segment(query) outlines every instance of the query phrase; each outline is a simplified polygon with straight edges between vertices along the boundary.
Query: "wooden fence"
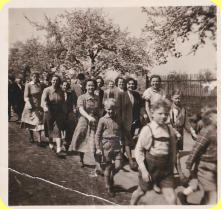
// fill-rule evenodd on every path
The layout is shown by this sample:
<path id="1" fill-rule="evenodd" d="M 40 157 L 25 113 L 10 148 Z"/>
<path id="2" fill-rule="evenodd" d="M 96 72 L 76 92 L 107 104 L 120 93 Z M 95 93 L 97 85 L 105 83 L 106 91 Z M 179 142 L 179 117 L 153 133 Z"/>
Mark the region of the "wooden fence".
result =
<path id="1" fill-rule="evenodd" d="M 169 98 L 172 94 L 173 90 L 178 89 L 182 90 L 183 96 L 182 102 L 189 111 L 190 112 L 195 113 L 199 112 L 201 108 L 205 105 L 210 104 L 216 104 L 217 94 L 217 88 L 211 89 L 215 81 L 216 83 L 216 78 L 211 75 L 191 74 L 168 74 L 170 75 L 161 76 L 162 82 L 162 87 L 166 92 Z M 145 89 L 145 81 L 146 79 L 143 77 L 139 79 L 138 80 L 138 89 L 141 94 L 142 94 Z M 146 84 L 149 84 L 148 80 Z"/>
<path id="2" fill-rule="evenodd" d="M 162 76 L 162 85 L 163 87 L 166 91 L 168 95 L 172 95 L 173 90 L 177 89 L 181 90 L 184 96 L 195 97 L 193 96 L 202 97 L 216 97 L 217 94 L 216 87 L 214 87 L 214 82 L 216 82 L 215 78 L 211 76 L 208 78 L 201 76 L 203 75 L 197 74 L 177 74 L 173 75 Z"/>

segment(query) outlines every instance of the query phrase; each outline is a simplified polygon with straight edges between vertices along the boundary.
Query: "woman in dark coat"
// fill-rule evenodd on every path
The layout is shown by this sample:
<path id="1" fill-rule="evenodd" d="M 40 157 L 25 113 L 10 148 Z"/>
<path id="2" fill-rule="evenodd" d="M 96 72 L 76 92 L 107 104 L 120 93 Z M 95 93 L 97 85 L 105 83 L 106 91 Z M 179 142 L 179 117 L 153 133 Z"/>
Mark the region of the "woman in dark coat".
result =
<path id="1" fill-rule="evenodd" d="M 123 92 L 120 98 L 121 110 L 121 116 L 122 124 L 126 133 L 125 134 L 125 149 L 129 162 L 130 167 L 132 170 L 136 170 L 136 165 L 132 158 L 131 150 L 134 148 L 136 143 L 133 137 L 139 133 L 134 133 L 136 132 L 141 128 L 140 117 L 147 117 L 140 94 L 137 92 L 135 90 L 137 86 L 137 82 L 136 80 L 132 78 L 127 78 L 126 83 L 127 91 Z"/>
<path id="2" fill-rule="evenodd" d="M 65 121 L 65 130 L 66 134 L 65 138 L 66 142 L 66 149 L 67 151 L 70 144 L 74 130 L 76 126 L 78 117 L 77 116 L 77 111 L 76 107 L 77 103 L 77 99 L 76 95 L 72 92 L 69 91 L 70 87 L 70 85 L 66 80 L 62 82 L 62 90 L 64 94 L 65 104 L 66 107 L 65 107 L 67 111 L 66 110 Z"/>

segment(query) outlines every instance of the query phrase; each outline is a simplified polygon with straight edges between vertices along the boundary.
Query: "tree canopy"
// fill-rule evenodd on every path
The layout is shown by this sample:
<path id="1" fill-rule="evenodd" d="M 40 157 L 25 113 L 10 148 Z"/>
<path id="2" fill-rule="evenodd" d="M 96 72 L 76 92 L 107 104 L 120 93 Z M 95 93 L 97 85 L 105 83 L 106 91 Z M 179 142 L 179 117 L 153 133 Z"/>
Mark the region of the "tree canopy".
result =
<path id="1" fill-rule="evenodd" d="M 131 72 L 142 72 L 146 71 L 148 66 L 151 65 L 151 60 L 147 50 L 144 47 L 144 40 L 139 38 L 131 37 L 127 31 L 122 31 L 119 26 L 112 23 L 104 13 L 102 9 L 80 9 L 67 11 L 63 14 L 59 15 L 54 19 L 50 19 L 45 14 L 44 23 L 40 23 L 34 22 L 27 17 L 25 17 L 36 29 L 37 30 L 46 31 L 46 41 L 44 45 L 36 39 L 29 40 L 24 43 L 15 44 L 10 50 L 9 59 L 9 64 L 11 69 L 22 68 L 21 66 L 26 65 L 36 68 L 38 70 L 48 69 L 50 64 L 56 67 L 60 73 L 65 74 L 76 72 L 85 72 L 93 76 L 96 76 L 108 69 L 113 69 L 122 73 Z"/>
<path id="2" fill-rule="evenodd" d="M 182 56 L 181 52 L 177 50 L 177 44 L 182 43 L 187 41 L 192 43 L 192 47 L 189 53 L 195 53 L 199 48 L 201 46 L 205 45 L 207 41 L 211 41 L 216 48 L 216 28 L 217 24 L 216 19 L 216 7 L 214 6 L 175 6 L 173 7 L 146 7 L 142 8 L 142 12 L 146 14 L 147 21 L 145 26 L 143 30 L 143 34 L 145 37 L 149 45 L 149 47 L 152 51 L 151 53 L 154 57 L 155 61 L 159 64 L 163 64 L 167 62 L 168 56 L 174 56 L 178 58 Z M 193 40 L 193 34 L 198 35 L 197 40 Z"/>

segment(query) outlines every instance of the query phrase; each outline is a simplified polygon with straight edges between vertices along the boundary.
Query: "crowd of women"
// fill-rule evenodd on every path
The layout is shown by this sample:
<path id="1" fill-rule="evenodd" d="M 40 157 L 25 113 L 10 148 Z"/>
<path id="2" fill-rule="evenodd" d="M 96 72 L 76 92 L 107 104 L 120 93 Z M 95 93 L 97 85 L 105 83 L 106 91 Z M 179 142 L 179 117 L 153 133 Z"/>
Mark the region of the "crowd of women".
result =
<path id="1" fill-rule="evenodd" d="M 212 107 L 202 109 L 201 120 L 190 118 L 182 104 L 182 93 L 179 89 L 174 91 L 169 101 L 165 92 L 161 87 L 161 78 L 157 75 L 150 76 L 150 82 L 151 86 L 144 91 L 142 95 L 136 91 L 137 81 L 131 77 L 125 78 L 121 76 L 109 81 L 107 90 L 103 91 L 104 81 L 100 76 L 94 79 L 86 79 L 83 73 L 78 74 L 76 82 L 72 83 L 70 78 L 62 80 L 57 74 L 51 75 L 50 81 L 48 74 L 40 83 L 39 73 L 32 72 L 30 81 L 26 83 L 24 91 L 24 108 L 21 116 L 21 127 L 27 128 L 30 134 L 29 143 L 35 143 L 33 131 L 38 135 L 36 142 L 41 148 L 46 146 L 42 139 L 42 131 L 48 139 L 50 149 L 54 151 L 59 158 L 63 158 L 72 151 L 78 152 L 82 168 L 85 167 L 84 154 L 88 152 L 92 153 L 96 162 L 95 172 L 104 176 L 105 186 L 109 195 L 114 197 L 114 176 L 122 167 L 122 162 L 127 160 L 131 169 L 138 172 L 139 180 L 138 188 L 132 195 L 131 204 L 137 204 L 140 197 L 144 195 L 146 191 L 153 189 L 157 192 L 162 193 L 169 204 L 176 204 L 177 200 L 175 192 L 174 169 L 179 173 L 180 181 L 188 187 L 177 194 L 182 204 L 188 204 L 186 197 L 200 187 L 204 192 L 202 204 L 216 203 L 216 175 L 217 171 L 216 144 L 217 139 L 216 132 L 216 108 Z M 195 143 L 193 150 L 186 161 L 187 175 L 183 174 L 180 161 L 180 153 L 183 149 L 184 128 L 190 133 Z M 134 149 L 135 160 L 132 154 Z"/>

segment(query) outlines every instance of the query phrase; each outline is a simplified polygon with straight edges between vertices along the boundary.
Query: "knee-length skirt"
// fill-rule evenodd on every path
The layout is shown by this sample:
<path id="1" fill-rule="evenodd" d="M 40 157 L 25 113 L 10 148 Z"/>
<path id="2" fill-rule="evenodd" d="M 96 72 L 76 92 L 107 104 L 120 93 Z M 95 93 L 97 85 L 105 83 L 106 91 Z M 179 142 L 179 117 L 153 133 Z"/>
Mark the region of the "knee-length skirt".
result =
<path id="1" fill-rule="evenodd" d="M 39 131 L 44 130 L 43 119 L 43 112 L 41 108 L 39 107 L 35 107 L 37 108 L 27 109 L 29 108 L 24 108 L 22 115 L 21 122 L 22 122 L 21 125 L 22 128 L 27 128 L 34 131 Z"/>
<path id="2" fill-rule="evenodd" d="M 69 151 L 76 151 L 85 153 L 88 152 L 95 152 L 95 133 L 96 129 L 89 124 L 87 119 L 85 117 L 81 116 L 78 121 L 78 123 L 75 129 L 70 146 L 69 147 Z"/>

